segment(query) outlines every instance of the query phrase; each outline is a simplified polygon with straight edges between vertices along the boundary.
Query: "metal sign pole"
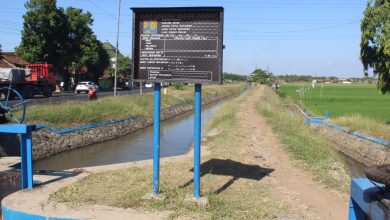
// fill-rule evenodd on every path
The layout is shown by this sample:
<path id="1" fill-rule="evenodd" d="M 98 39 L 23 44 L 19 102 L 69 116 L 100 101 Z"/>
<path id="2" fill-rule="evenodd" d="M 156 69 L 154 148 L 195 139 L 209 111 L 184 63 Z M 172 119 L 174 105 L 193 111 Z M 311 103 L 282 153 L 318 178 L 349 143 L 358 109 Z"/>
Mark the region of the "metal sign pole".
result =
<path id="1" fill-rule="evenodd" d="M 201 99 L 201 93 L 202 85 L 200 84 L 195 84 L 194 111 L 194 196 L 197 200 L 200 196 L 200 162 L 201 152 L 200 148 L 201 140 L 201 107 L 202 103 Z"/>
<path id="2" fill-rule="evenodd" d="M 154 86 L 154 139 L 153 160 L 153 191 L 154 195 L 159 193 L 159 178 L 160 158 L 160 111 L 161 103 L 160 105 L 161 99 L 161 87 L 160 83 L 155 83 Z"/>

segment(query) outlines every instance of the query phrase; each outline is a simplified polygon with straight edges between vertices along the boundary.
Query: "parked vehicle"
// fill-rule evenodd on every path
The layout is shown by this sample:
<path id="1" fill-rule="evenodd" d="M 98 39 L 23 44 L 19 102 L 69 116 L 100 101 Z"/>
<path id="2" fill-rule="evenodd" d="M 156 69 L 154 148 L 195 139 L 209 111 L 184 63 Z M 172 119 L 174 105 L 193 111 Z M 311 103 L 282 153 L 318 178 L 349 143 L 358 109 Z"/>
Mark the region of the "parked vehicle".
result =
<path id="1" fill-rule="evenodd" d="M 122 90 L 129 90 L 133 89 L 133 84 L 131 80 L 127 78 L 126 78 L 119 80 L 119 87 L 122 87 Z"/>
<path id="2" fill-rule="evenodd" d="M 82 81 L 84 82 L 79 82 L 76 87 L 75 91 L 78 95 L 79 94 L 82 92 L 88 93 L 88 92 L 94 85 L 97 89 L 99 88 L 94 82 L 90 81 Z"/>
<path id="3" fill-rule="evenodd" d="M 23 98 L 33 98 L 33 96 L 37 94 L 41 94 L 47 97 L 51 97 L 56 88 L 56 79 L 53 66 L 52 64 L 29 64 L 27 69 L 19 68 L 0 68 L 0 87 L 8 87 L 11 82 L 12 88 L 16 90 L 21 94 Z"/>
<path id="4" fill-rule="evenodd" d="M 152 88 L 153 86 L 153 84 L 151 83 L 145 83 L 145 87 L 148 88 Z"/>

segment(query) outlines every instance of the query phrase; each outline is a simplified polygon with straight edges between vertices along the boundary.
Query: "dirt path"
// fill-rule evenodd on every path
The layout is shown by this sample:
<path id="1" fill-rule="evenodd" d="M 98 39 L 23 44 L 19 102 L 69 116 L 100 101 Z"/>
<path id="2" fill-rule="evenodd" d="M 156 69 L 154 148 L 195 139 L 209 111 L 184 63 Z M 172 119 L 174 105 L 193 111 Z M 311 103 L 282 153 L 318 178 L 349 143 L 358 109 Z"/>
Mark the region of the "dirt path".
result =
<path id="1" fill-rule="evenodd" d="M 242 146 L 248 146 L 242 149 L 244 155 L 252 155 L 251 162 L 261 165 L 262 167 L 275 169 L 270 175 L 262 180 L 266 181 L 275 186 L 275 194 L 283 201 L 291 205 L 291 207 L 303 210 L 312 219 L 338 220 L 347 219 L 348 213 L 348 196 L 331 189 L 325 189 L 319 183 L 315 182 L 310 174 L 293 166 L 286 152 L 284 152 L 281 143 L 270 127 L 256 109 L 256 104 L 258 103 L 259 97 L 263 96 L 264 89 L 260 87 L 241 104 L 238 116 L 240 123 L 240 130 L 249 130 L 248 134 L 247 142 L 242 144 Z"/>

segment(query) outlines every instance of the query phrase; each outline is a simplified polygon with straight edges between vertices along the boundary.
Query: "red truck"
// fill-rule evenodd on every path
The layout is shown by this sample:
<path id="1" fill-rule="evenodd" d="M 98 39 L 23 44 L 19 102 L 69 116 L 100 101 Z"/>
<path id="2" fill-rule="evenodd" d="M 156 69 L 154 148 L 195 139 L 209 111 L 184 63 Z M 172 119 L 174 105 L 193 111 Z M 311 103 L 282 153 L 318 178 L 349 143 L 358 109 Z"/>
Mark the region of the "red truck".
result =
<path id="1" fill-rule="evenodd" d="M 8 87 L 9 83 L 11 83 L 13 89 L 17 90 L 24 98 L 33 98 L 34 95 L 39 94 L 43 95 L 46 97 L 50 97 L 56 88 L 56 79 L 52 64 L 29 64 L 27 69 L 19 68 L 0 68 L 0 87 Z"/>

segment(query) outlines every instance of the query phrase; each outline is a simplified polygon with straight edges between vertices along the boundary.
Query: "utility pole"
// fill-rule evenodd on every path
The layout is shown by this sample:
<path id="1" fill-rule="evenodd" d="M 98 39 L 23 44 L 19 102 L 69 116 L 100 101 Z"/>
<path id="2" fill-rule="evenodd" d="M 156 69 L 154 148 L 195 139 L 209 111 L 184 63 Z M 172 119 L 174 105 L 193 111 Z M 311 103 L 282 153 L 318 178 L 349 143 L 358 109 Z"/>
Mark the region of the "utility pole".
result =
<path id="1" fill-rule="evenodd" d="M 118 61 L 119 39 L 120 20 L 121 8 L 121 0 L 119 0 L 118 13 L 117 30 L 116 48 L 116 58 L 115 65 L 114 82 L 114 96 L 118 95 L 117 94 L 117 79 Z"/>

